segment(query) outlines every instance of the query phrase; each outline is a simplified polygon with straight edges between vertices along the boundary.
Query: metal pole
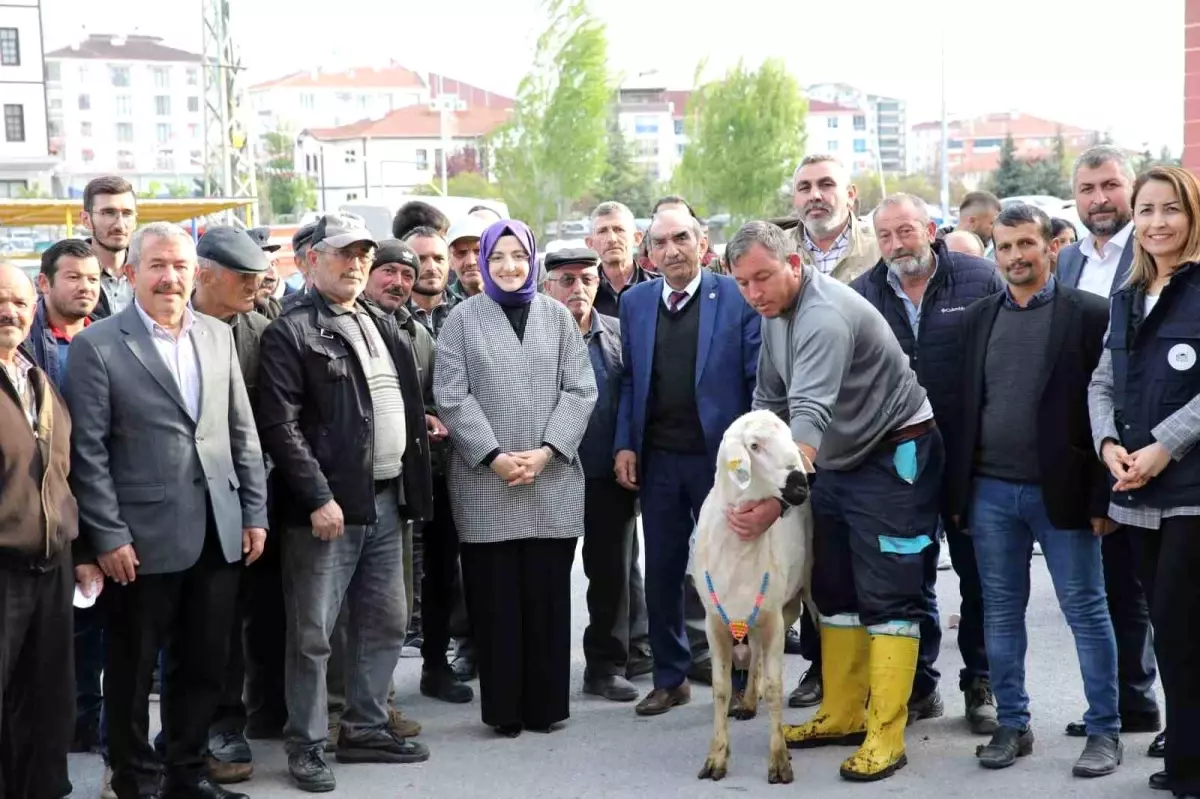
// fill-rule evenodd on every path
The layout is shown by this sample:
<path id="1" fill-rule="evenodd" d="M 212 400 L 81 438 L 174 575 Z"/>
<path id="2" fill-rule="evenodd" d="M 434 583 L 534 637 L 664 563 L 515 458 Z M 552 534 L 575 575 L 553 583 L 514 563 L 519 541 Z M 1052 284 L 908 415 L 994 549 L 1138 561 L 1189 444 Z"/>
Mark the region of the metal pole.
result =
<path id="1" fill-rule="evenodd" d="M 447 119 L 448 111 L 445 103 L 441 103 L 440 116 L 441 162 L 440 164 L 441 174 L 441 182 L 442 196 L 447 196 L 448 192 L 447 159 L 448 142 L 446 134 Z"/>
<path id="2" fill-rule="evenodd" d="M 946 95 L 946 60 L 945 56 L 946 36 L 946 29 L 944 21 L 941 28 L 940 55 L 941 124 L 940 191 L 940 202 L 942 206 L 943 224 L 949 219 L 950 213 L 949 205 L 950 201 L 948 161 L 948 129 Z"/>

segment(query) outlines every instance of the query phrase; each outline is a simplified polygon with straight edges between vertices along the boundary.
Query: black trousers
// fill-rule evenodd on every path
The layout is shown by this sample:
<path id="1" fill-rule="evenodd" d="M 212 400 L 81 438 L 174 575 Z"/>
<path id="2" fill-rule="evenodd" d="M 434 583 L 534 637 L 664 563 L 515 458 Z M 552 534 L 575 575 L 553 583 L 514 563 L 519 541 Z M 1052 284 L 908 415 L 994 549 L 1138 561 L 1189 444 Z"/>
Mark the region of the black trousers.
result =
<path id="1" fill-rule="evenodd" d="M 72 628 L 73 569 L 69 549 L 47 563 L 34 564 L 21 558 L 0 564 L 0 621 L 0 677 L 0 796 L 10 799 L 57 799 L 69 792 L 67 756 L 73 732 L 75 715 Z"/>
<path id="2" fill-rule="evenodd" d="M 1149 606 L 1139 575 L 1139 548 L 1134 534 L 1124 527 L 1102 538 L 1102 558 L 1108 604 L 1117 643 L 1118 665 L 1119 710 L 1122 715 L 1132 712 L 1157 712 L 1157 702 L 1153 687 L 1157 677 Z"/>
<path id="3" fill-rule="evenodd" d="M 218 542 L 210 513 L 203 553 L 195 564 L 183 572 L 139 576 L 125 587 L 109 581 L 103 594 L 109 619 L 107 661 L 104 677 L 109 763 L 114 772 L 112 787 L 120 799 L 134 799 L 150 790 L 158 780 L 159 762 L 148 742 L 148 698 L 157 652 L 165 648 L 162 707 L 167 785 L 187 785 L 205 776 L 208 733 L 223 683 L 242 564 L 226 564 Z"/>
<path id="4" fill-rule="evenodd" d="M 625 674 L 632 646 L 644 650 L 648 648 L 648 621 L 643 581 L 638 562 L 638 542 L 636 526 L 636 494 L 623 488 L 612 478 L 595 478 L 586 480 L 585 507 L 585 531 L 582 550 L 583 567 L 588 580 L 587 599 L 589 622 L 584 632 L 583 645 L 588 675 L 592 678 Z"/>
<path id="5" fill-rule="evenodd" d="M 1128 528 L 1140 550 L 1140 576 L 1149 602 L 1154 631 L 1154 645 L 1163 684 L 1169 732 L 1166 739 L 1166 766 L 1171 788 L 1176 794 L 1200 794 L 1200 713 L 1200 637 L 1196 635 L 1195 622 L 1200 616 L 1200 529 L 1200 517 L 1185 516 L 1164 519 L 1159 530 Z"/>
<path id="6" fill-rule="evenodd" d="M 423 570 L 420 581 L 423 667 L 426 671 L 447 668 L 446 655 L 452 631 L 452 616 L 461 600 L 462 584 L 460 577 L 458 532 L 453 518 L 447 482 L 444 476 L 436 475 L 433 480 L 433 517 L 421 527 L 420 534 L 423 545 Z"/>
<path id="7" fill-rule="evenodd" d="M 972 539 L 951 522 L 944 520 L 948 548 L 953 569 L 959 578 L 960 596 L 960 619 L 957 638 L 958 647 L 965 666 L 960 672 L 959 688 L 964 691 L 975 678 L 988 678 L 990 674 L 984 638 L 984 611 L 982 587 Z"/>
<path id="8" fill-rule="evenodd" d="M 518 725 L 540 728 L 569 718 L 571 630 L 570 595 L 571 572 L 576 539 L 524 539 L 490 544 L 462 544 L 462 562 L 467 601 L 473 623 L 479 666 L 482 721 L 489 726 Z"/>

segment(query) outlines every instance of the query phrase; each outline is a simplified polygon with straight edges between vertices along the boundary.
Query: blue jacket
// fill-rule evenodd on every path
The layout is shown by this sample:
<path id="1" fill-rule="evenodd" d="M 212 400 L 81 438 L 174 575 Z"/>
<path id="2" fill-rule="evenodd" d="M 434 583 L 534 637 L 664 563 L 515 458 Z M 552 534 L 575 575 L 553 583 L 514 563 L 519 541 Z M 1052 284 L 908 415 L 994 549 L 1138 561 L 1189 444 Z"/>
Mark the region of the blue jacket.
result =
<path id="1" fill-rule="evenodd" d="M 1061 251 L 1058 255 L 1055 273 L 1056 280 L 1071 288 L 1077 288 L 1084 267 L 1088 259 L 1082 252 L 1078 241 Z M 1133 235 L 1130 235 L 1122 252 L 1109 294 L 1114 294 L 1124 283 L 1128 276 L 1133 256 Z"/>
<path id="2" fill-rule="evenodd" d="M 760 316 L 744 301 L 733 278 L 702 270 L 702 280 L 694 302 L 700 302 L 699 337 L 696 362 L 695 387 L 700 421 L 704 432 L 706 448 L 714 463 L 723 434 L 734 420 L 751 409 L 760 343 Z M 620 305 L 623 371 L 614 451 L 633 450 L 641 458 L 648 409 L 659 306 L 662 302 L 663 282 L 653 280 L 635 286 L 623 293 Z"/>
<path id="3" fill-rule="evenodd" d="M 593 368 L 598 394 L 584 437 L 578 448 L 586 479 L 603 478 L 614 479 L 613 466 L 613 444 L 616 428 L 622 375 L 621 334 L 620 322 L 617 318 L 593 311 L 591 331 L 588 340 L 588 352 Z"/>
<path id="4" fill-rule="evenodd" d="M 851 286 L 873 305 L 888 321 L 922 386 L 926 389 L 948 452 L 956 445 L 962 416 L 961 391 L 965 352 L 963 334 L 963 321 L 965 308 L 980 299 L 1001 292 L 1005 285 L 993 262 L 986 259 L 949 251 L 941 240 L 932 244 L 939 266 L 927 285 L 919 310 L 918 336 L 914 337 L 904 305 L 887 280 L 888 268 L 882 261 L 852 282 Z"/>
<path id="5" fill-rule="evenodd" d="M 47 316 L 44 296 L 39 298 L 30 331 L 25 343 L 30 355 L 37 366 L 43 370 L 56 388 L 61 388 L 61 382 L 65 372 L 60 362 L 57 339 L 53 333 Z"/>

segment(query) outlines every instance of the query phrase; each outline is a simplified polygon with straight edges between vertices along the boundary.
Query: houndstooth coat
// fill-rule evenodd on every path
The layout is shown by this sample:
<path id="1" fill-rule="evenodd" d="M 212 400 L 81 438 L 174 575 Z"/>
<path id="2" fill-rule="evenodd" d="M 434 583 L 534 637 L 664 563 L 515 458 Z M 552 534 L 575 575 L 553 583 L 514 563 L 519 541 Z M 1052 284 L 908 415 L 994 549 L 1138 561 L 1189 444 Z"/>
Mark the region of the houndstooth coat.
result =
<path id="1" fill-rule="evenodd" d="M 461 542 L 476 544 L 527 538 L 571 538 L 583 535 L 585 478 L 577 452 L 598 393 L 587 349 L 573 317 L 565 307 L 544 294 L 533 297 L 522 344 L 499 304 L 482 293 L 459 304 L 447 319 L 438 338 L 434 374 L 434 391 L 440 417 L 449 429 L 453 447 L 448 466 L 448 482 L 453 513 Z M 532 485 L 511 488 L 481 461 L 496 448 L 505 452 L 533 450 L 546 442 L 558 451 Z"/>

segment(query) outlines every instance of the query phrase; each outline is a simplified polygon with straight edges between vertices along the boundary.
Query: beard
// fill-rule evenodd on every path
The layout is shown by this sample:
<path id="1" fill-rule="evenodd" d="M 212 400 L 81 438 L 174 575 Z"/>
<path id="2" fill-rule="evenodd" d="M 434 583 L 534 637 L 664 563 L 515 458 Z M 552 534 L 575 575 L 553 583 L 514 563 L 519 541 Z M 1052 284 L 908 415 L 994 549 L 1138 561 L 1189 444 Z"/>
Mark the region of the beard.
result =
<path id="1" fill-rule="evenodd" d="M 1094 211 L 1089 211 L 1088 215 L 1082 219 L 1084 225 L 1094 236 L 1112 236 L 1128 224 L 1131 218 L 1129 214 L 1111 205 L 1106 205 Z M 1114 215 L 1109 219 L 1103 220 L 1092 220 L 1092 213 L 1107 212 Z"/>
<path id="2" fill-rule="evenodd" d="M 888 269 L 901 278 L 913 278 L 925 276 L 932 272 L 934 261 L 931 251 L 927 246 L 922 253 L 911 253 L 905 252 L 885 260 Z"/>

